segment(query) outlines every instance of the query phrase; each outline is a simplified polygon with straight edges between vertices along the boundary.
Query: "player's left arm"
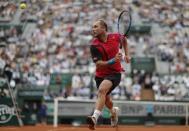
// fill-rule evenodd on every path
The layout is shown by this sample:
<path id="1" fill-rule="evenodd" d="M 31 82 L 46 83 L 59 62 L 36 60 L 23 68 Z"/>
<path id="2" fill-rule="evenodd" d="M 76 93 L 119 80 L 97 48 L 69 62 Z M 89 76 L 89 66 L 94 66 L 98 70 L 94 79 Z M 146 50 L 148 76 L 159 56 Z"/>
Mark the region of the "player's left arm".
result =
<path id="1" fill-rule="evenodd" d="M 122 45 L 124 51 L 124 55 L 125 53 L 124 59 L 126 63 L 130 63 L 130 59 L 129 50 L 128 46 L 127 39 L 126 37 L 121 38 L 123 39 L 122 42 L 123 40 Z"/>

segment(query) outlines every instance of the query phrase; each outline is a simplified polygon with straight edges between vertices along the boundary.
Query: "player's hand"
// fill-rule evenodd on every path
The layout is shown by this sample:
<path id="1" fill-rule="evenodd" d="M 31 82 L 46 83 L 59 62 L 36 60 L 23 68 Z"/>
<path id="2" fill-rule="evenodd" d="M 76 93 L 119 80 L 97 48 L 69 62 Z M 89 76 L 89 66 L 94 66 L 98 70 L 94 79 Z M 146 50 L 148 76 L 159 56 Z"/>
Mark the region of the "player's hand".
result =
<path id="1" fill-rule="evenodd" d="M 118 62 L 120 62 L 122 58 L 122 53 L 117 53 L 115 57 L 115 61 Z"/>
<path id="2" fill-rule="evenodd" d="M 124 59 L 126 63 L 130 63 L 130 58 L 131 60 L 130 56 L 125 56 Z"/>

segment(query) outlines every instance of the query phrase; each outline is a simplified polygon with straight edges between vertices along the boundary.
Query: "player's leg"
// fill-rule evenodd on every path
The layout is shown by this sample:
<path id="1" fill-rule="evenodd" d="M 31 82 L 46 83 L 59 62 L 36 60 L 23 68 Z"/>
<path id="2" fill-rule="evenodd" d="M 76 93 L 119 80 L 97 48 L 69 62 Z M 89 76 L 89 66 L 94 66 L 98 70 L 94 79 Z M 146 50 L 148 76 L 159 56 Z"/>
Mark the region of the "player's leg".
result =
<path id="1" fill-rule="evenodd" d="M 113 102 L 110 96 L 108 95 L 106 96 L 106 100 L 105 104 L 106 106 L 109 110 L 111 114 L 111 126 L 115 127 L 116 125 L 117 127 L 118 122 L 118 118 L 119 108 L 117 107 L 113 107 Z"/>
<path id="2" fill-rule="evenodd" d="M 113 114 L 113 110 L 111 109 L 113 109 L 113 105 L 112 98 L 111 99 L 110 95 L 106 95 L 106 100 L 105 104 L 108 109 L 109 109 L 111 114 Z"/>
<path id="3" fill-rule="evenodd" d="M 113 84 L 112 83 L 110 80 L 103 80 L 99 88 L 98 92 L 98 96 L 96 104 L 96 109 L 102 111 L 102 110 L 104 106 L 106 101 L 106 97 L 108 92 L 111 88 Z"/>
<path id="4" fill-rule="evenodd" d="M 112 111 L 113 107 L 113 103 L 111 98 L 108 94 L 106 97 L 106 101 L 105 104 L 108 109 L 109 109 L 111 114 L 113 114 L 113 109 Z"/>
<path id="5" fill-rule="evenodd" d="M 95 126 L 99 117 L 101 114 L 101 112 L 105 104 L 106 99 L 106 95 L 111 88 L 113 84 L 112 83 L 111 81 L 107 80 L 103 80 L 99 86 L 98 93 L 97 101 L 96 102 L 95 109 L 93 115 L 88 117 L 87 119 L 88 125 L 89 123 L 89 128 L 91 129 L 95 129 Z"/>
<path id="6" fill-rule="evenodd" d="M 110 110 L 111 116 L 111 126 L 115 127 L 116 125 L 117 127 L 118 120 L 118 116 L 119 108 L 117 107 L 113 107 L 113 103 L 112 99 L 109 94 L 118 86 L 121 80 L 121 74 L 119 74 L 121 73 L 115 74 L 111 76 L 106 77 L 106 79 L 107 79 L 113 82 L 111 83 L 113 84 L 111 88 L 108 92 L 106 96 L 106 100 L 105 104 L 108 109 Z"/>

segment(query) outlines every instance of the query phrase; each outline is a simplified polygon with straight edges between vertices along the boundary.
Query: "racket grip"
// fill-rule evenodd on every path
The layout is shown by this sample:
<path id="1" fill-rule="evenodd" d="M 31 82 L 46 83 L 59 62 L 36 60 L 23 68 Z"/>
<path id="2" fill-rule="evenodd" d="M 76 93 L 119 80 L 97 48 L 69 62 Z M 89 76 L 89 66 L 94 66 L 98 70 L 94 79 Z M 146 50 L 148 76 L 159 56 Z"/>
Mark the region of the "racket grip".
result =
<path id="1" fill-rule="evenodd" d="M 120 47 L 119 49 L 119 53 L 122 53 L 122 51 Z"/>
<path id="2" fill-rule="evenodd" d="M 123 49 L 119 48 L 119 53 L 123 54 L 122 50 Z M 123 60 L 123 55 L 122 58 Z"/>

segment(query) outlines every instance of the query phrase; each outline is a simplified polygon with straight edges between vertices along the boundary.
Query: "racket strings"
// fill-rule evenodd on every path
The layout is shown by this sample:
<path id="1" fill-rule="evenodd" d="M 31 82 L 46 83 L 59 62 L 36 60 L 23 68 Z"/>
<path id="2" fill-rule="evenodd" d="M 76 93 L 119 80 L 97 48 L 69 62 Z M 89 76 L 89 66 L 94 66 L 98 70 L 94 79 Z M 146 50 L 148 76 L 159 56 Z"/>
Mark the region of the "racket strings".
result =
<path id="1" fill-rule="evenodd" d="M 118 20 L 118 25 L 119 23 L 118 29 L 119 33 L 125 35 L 128 30 L 129 30 L 130 26 L 131 18 L 129 13 L 125 11 L 126 12 L 123 12 L 120 16 Z"/>

